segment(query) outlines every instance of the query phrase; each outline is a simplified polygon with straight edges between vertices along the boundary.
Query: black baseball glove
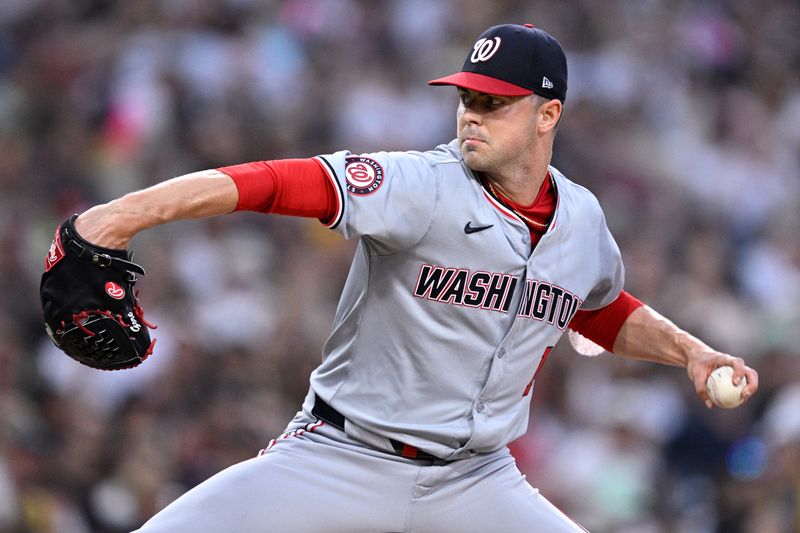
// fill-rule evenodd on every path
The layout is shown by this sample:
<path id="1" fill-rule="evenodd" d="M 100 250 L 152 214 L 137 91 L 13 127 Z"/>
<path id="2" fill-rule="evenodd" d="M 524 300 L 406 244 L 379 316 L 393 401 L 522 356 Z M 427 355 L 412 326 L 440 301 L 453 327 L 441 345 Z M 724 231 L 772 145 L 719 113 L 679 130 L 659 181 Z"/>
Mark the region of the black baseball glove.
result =
<path id="1" fill-rule="evenodd" d="M 81 238 L 75 230 L 74 222 L 78 215 L 74 215 L 57 228 L 45 262 L 45 271 L 41 278 L 40 295 L 46 330 L 56 346 L 78 362 L 97 369 L 112 370 L 131 368 L 138 365 L 152 353 L 155 341 L 151 341 L 148 328 L 156 328 L 146 321 L 135 291 L 136 274 L 145 274 L 144 268 L 131 261 L 132 253 L 126 250 L 109 249 L 93 245 Z"/>

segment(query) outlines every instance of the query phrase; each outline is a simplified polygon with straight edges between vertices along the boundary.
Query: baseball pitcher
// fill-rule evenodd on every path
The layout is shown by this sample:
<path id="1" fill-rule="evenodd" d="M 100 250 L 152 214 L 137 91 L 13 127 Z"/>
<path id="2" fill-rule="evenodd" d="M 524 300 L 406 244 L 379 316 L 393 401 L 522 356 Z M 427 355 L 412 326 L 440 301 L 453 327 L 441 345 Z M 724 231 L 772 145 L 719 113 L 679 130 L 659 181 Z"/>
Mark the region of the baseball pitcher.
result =
<path id="1" fill-rule="evenodd" d="M 175 220 L 214 216 L 244 210 L 318 218 L 327 227 L 359 243 L 319 365 L 312 373 L 306 400 L 286 429 L 254 458 L 228 468 L 186 493 L 142 526 L 141 533 L 192 532 L 203 533 L 252 532 L 580 532 L 581 527 L 546 500 L 520 473 L 506 445 L 526 432 L 530 403 L 538 373 L 564 332 L 571 328 L 617 355 L 684 367 L 701 400 L 710 403 L 705 386 L 709 373 L 721 366 L 732 366 L 735 383 L 746 378 L 745 399 L 757 392 L 758 375 L 739 358 L 713 350 L 623 290 L 625 269 L 597 198 L 550 165 L 554 139 L 567 94 L 567 60 L 559 43 L 546 32 L 528 25 L 501 25 L 488 28 L 468 51 L 461 72 L 432 81 L 432 85 L 454 85 L 460 95 L 454 140 L 424 152 L 384 152 L 357 154 L 344 150 L 307 159 L 254 162 L 194 173 L 167 181 L 88 210 L 64 226 L 86 246 L 124 252 L 137 232 Z M 107 366 L 115 351 L 94 346 L 101 317 L 115 329 L 132 327 L 129 320 L 116 321 L 114 311 L 82 314 L 78 307 L 50 323 L 56 342 L 75 334 L 83 344 L 70 341 L 71 355 L 86 363 L 97 352 Z M 48 271 L 44 283 L 51 303 L 60 259 Z M 138 343 L 142 359 L 155 350 L 148 338 Z M 120 363 L 131 367 L 130 353 Z"/>

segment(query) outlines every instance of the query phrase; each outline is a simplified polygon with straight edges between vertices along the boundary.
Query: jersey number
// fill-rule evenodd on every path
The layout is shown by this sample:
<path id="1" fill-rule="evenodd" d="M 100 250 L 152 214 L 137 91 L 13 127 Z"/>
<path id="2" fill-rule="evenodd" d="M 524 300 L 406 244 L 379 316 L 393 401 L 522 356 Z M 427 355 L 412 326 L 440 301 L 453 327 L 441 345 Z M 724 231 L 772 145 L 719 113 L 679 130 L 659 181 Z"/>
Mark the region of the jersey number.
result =
<path id="1" fill-rule="evenodd" d="M 548 346 L 545 350 L 537 367 L 532 378 L 524 390 L 522 395 L 523 397 L 527 396 L 530 392 L 532 388 L 534 382 L 538 374 L 542 368 L 546 360 L 550 354 L 554 346 Z"/>

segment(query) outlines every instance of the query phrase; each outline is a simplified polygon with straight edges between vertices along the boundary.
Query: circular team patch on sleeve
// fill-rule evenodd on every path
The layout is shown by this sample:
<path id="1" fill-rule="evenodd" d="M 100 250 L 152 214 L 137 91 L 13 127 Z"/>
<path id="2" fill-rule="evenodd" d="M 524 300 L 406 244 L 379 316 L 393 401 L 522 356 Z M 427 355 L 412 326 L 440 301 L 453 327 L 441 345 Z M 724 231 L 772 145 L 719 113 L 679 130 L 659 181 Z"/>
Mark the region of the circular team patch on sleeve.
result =
<path id="1" fill-rule="evenodd" d="M 351 194 L 360 195 L 368 195 L 378 191 L 384 180 L 384 171 L 380 164 L 376 161 L 366 157 L 354 156 L 346 158 L 345 172 L 346 178 L 346 188 Z"/>

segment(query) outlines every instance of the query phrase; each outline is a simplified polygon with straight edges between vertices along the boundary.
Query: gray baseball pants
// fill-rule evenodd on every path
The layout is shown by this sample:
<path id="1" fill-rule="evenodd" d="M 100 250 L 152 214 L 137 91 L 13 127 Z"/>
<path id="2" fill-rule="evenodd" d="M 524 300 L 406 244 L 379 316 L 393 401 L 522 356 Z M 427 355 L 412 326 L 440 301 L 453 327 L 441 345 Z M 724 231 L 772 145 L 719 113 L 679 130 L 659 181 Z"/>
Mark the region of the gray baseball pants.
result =
<path id="1" fill-rule="evenodd" d="M 507 449 L 452 462 L 408 459 L 364 446 L 347 437 L 344 432 L 323 422 L 318 422 L 279 437 L 259 456 L 227 468 L 183 495 L 143 525 L 137 533 L 261 533 L 266 532 L 307 533 L 471 533 L 554 533 L 584 531 L 528 484 Z"/>

